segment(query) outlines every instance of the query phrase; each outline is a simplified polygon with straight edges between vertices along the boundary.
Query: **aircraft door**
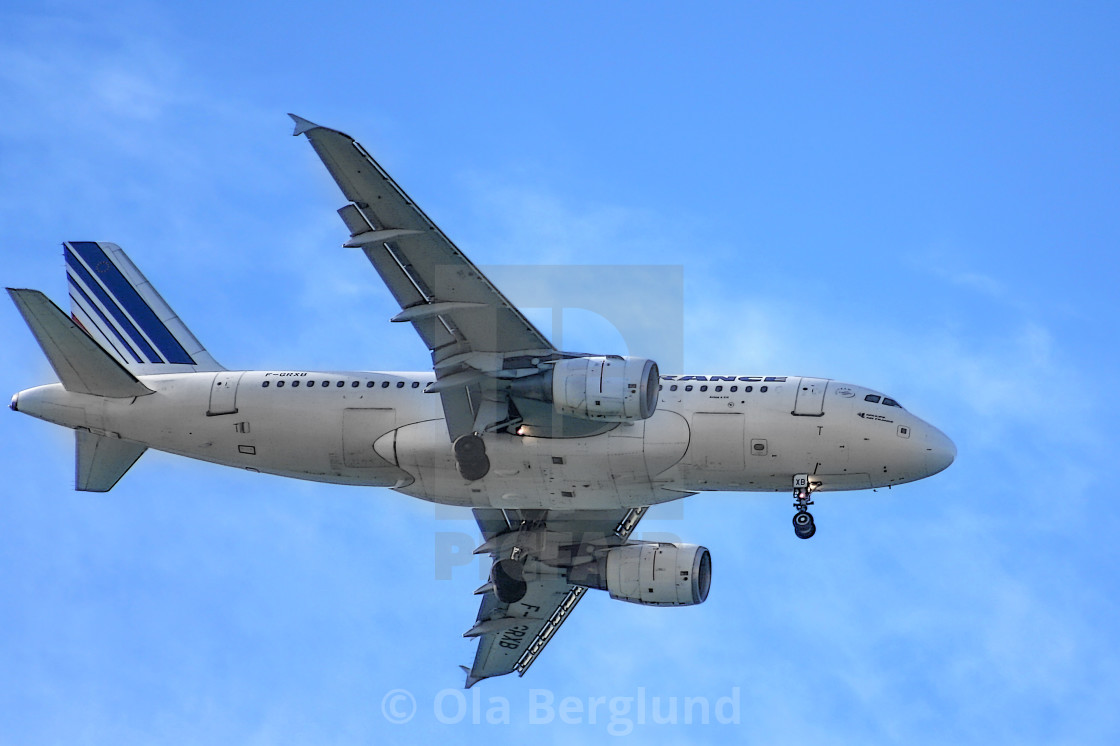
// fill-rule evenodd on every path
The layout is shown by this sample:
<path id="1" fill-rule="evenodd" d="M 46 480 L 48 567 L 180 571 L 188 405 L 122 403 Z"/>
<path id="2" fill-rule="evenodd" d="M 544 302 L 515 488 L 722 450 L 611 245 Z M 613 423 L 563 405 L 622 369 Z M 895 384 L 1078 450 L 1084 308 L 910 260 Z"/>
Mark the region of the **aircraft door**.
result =
<path id="1" fill-rule="evenodd" d="M 823 405 L 828 379 L 810 378 L 800 378 L 795 404 L 792 414 L 796 416 L 814 416 L 818 417 L 823 415 Z"/>
<path id="2" fill-rule="evenodd" d="M 212 384 L 207 416 L 213 416 L 237 413 L 236 398 L 238 384 L 244 372 L 237 372 L 223 371 L 215 374 Z"/>

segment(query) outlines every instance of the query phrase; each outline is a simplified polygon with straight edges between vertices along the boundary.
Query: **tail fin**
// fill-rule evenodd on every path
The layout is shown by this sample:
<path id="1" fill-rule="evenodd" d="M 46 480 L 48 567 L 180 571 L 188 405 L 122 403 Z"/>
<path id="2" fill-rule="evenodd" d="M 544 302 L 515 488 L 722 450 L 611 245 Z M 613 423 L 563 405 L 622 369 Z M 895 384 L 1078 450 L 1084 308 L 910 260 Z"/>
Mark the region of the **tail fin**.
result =
<path id="1" fill-rule="evenodd" d="M 123 397 L 142 396 L 153 392 L 141 383 L 93 340 L 40 291 L 8 288 L 9 293 L 43 350 L 65 389 L 72 392 L 109 397 Z"/>
<path id="2" fill-rule="evenodd" d="M 68 242 L 64 244 L 73 320 L 133 375 L 164 373 L 225 370 L 210 355 L 118 245 L 104 242 Z"/>
<path id="3" fill-rule="evenodd" d="M 34 290 L 8 288 L 9 293 L 43 350 L 66 391 L 115 398 L 144 396 L 153 392 L 125 369 L 59 308 L 42 293 Z M 76 439 L 76 490 L 104 492 L 112 488 L 147 449 L 143 444 L 95 433 L 84 427 L 75 429 Z"/>

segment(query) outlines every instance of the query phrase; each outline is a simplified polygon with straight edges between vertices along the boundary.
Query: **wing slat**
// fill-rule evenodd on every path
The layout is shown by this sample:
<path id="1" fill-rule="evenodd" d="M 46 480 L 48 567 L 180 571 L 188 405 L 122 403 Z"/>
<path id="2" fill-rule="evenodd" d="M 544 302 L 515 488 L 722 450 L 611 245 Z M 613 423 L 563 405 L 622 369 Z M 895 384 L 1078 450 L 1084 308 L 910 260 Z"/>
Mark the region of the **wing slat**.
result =
<path id="1" fill-rule="evenodd" d="M 494 309 L 492 318 L 483 322 L 459 320 L 459 311 L 448 312 L 470 341 L 471 350 L 509 354 L 526 354 L 555 351 L 552 345 L 416 205 L 368 153 L 348 135 L 292 117 L 297 120 L 296 134 L 306 135 L 347 199 L 361 213 L 372 229 L 350 237 L 350 245 L 361 245 L 404 309 L 421 299 L 401 291 L 384 254 L 397 253 L 400 259 L 392 264 L 407 266 L 428 292 L 426 300 L 483 304 Z"/>

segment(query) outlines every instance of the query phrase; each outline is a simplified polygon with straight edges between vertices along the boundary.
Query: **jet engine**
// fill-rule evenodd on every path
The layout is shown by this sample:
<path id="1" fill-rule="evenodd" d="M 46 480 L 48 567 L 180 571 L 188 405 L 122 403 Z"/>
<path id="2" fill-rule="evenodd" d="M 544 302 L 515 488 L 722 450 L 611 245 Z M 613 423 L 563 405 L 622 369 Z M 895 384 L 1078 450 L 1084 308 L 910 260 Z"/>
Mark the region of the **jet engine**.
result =
<path id="1" fill-rule="evenodd" d="M 612 598 L 645 605 L 674 606 L 699 604 L 706 600 L 711 585 L 711 559 L 708 549 L 698 545 L 649 542 L 638 542 L 613 548 L 606 554 L 605 585 Z"/>
<path id="2" fill-rule="evenodd" d="M 552 403 L 558 413 L 588 420 L 607 422 L 622 422 L 649 418 L 655 413 L 659 394 L 659 372 L 656 362 L 644 358 L 613 356 L 591 356 L 559 360 L 545 373 L 511 381 L 511 393 L 516 396 Z"/>

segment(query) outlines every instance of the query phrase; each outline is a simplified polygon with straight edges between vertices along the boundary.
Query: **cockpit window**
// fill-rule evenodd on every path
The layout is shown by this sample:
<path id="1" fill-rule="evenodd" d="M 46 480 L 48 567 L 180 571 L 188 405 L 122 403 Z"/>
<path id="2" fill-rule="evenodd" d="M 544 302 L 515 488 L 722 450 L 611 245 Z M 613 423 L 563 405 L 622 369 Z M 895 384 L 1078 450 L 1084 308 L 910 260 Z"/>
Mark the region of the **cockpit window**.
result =
<path id="1" fill-rule="evenodd" d="M 883 405 L 897 407 L 901 408 L 901 405 L 894 400 L 885 396 L 882 401 Z"/>
<path id="2" fill-rule="evenodd" d="M 881 398 L 879 395 L 869 394 L 865 396 L 865 401 L 875 403 L 879 403 Z"/>

